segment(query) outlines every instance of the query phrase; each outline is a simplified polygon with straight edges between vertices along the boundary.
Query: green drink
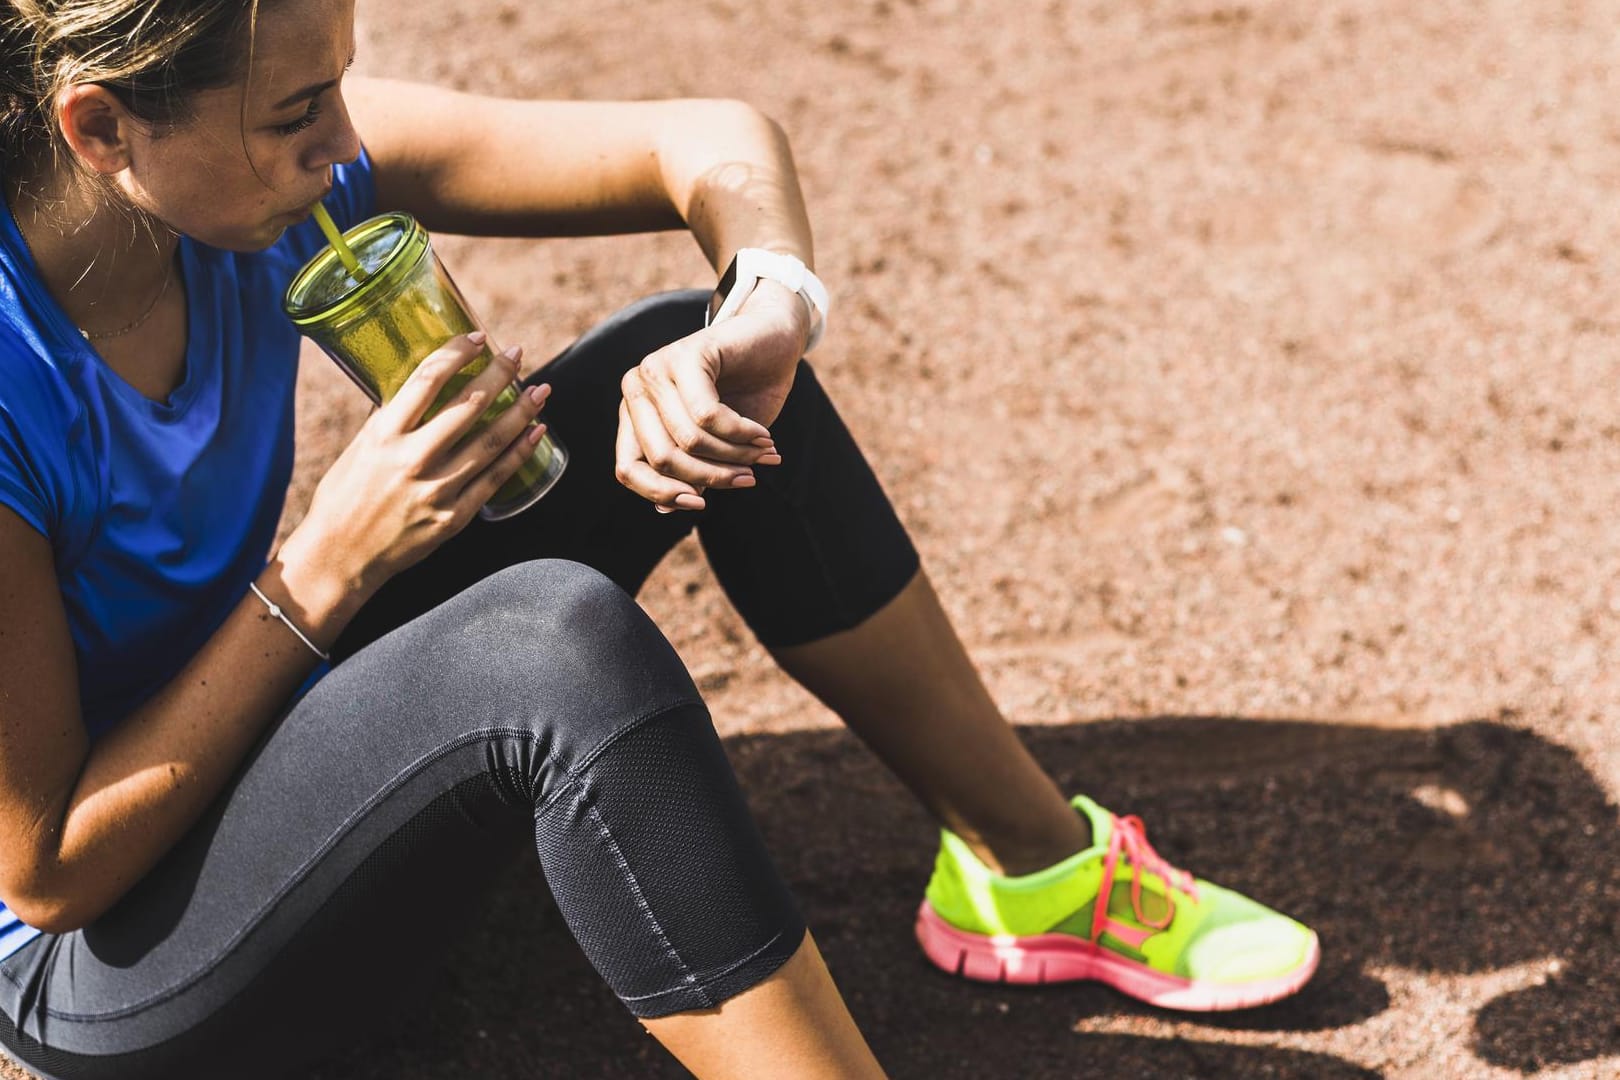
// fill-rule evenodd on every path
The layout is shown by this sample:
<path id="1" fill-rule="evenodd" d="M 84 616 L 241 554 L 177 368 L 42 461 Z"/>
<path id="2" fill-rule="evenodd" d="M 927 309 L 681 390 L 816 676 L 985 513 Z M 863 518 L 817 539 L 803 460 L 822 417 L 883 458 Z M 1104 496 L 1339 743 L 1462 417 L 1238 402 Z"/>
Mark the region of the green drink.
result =
<path id="1" fill-rule="evenodd" d="M 433 250 L 425 230 L 409 215 L 390 212 L 351 227 L 341 238 L 347 253 L 328 246 L 303 267 L 286 290 L 283 308 L 300 331 L 318 344 L 376 403 L 391 399 L 422 359 L 454 337 L 483 329 Z M 523 465 L 479 512 L 484 519 L 497 520 L 515 515 L 540 499 L 560 478 L 568 460 L 565 448 L 548 433 Z M 427 414 L 430 418 L 495 357 L 496 346 L 487 339 L 479 355 L 448 382 Z M 476 431 L 517 402 L 521 387 L 515 382 L 501 392 L 477 422 Z M 360 274 L 344 264 L 350 252 Z"/>

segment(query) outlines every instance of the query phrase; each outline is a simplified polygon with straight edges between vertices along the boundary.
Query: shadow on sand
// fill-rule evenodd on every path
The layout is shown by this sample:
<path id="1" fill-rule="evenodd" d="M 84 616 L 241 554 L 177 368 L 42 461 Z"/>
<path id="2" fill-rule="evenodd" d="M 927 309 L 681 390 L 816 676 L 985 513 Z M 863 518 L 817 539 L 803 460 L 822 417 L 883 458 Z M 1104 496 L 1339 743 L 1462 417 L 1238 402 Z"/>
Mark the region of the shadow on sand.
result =
<path id="1" fill-rule="evenodd" d="M 1524 1070 L 1620 1052 L 1620 985 L 1603 975 L 1620 969 L 1620 848 L 1614 807 L 1572 752 L 1504 722 L 1482 721 L 1431 730 L 1191 716 L 1022 729 L 1030 748 L 1068 791 L 1083 787 L 1106 805 L 1145 817 L 1155 846 L 1172 860 L 1294 913 L 1321 931 L 1326 956 L 1316 980 L 1291 1002 L 1214 1018 L 1209 1026 L 1242 1030 L 1245 1044 L 1266 1033 L 1321 1031 L 1361 1021 L 1389 1008 L 1387 988 L 1370 972 L 1389 966 L 1443 974 L 1470 974 L 1556 957 L 1562 966 L 1549 982 L 1491 1000 L 1475 1019 L 1474 1052 L 1491 1064 Z M 921 810 L 854 738 L 842 730 L 734 738 L 726 743 L 757 816 L 860 1025 L 895 1078 L 1076 1076 L 1361 1078 L 1378 1074 L 1327 1054 L 1265 1046 L 1076 1032 L 1076 1025 L 1094 1017 L 1154 1014 L 1105 989 L 1088 985 L 1030 988 L 980 986 L 946 977 L 925 964 L 911 938 L 911 919 L 930 866 L 933 834 Z M 600 985 L 557 919 L 532 862 L 505 875 L 425 1009 L 320 1069 L 319 1080 L 425 1080 L 430 1077 L 676 1077 L 685 1075 Z"/>

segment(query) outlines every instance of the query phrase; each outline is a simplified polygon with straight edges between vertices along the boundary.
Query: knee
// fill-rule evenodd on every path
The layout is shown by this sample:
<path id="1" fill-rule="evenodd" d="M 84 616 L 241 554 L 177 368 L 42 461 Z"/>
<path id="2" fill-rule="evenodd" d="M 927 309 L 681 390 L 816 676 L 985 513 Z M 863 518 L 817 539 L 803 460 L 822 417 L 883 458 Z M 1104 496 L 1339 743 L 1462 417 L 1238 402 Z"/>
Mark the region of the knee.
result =
<path id="1" fill-rule="evenodd" d="M 585 636 L 605 641 L 621 635 L 640 613 L 634 601 L 607 576 L 583 564 L 561 559 L 539 559 L 512 565 L 481 580 L 451 601 L 464 636 L 504 648 L 506 644 L 564 637 L 574 640 Z"/>
<path id="2" fill-rule="evenodd" d="M 447 620 L 439 639 L 456 653 L 474 661 L 488 690 L 509 702 L 508 716 L 523 711 L 522 704 L 543 703 L 550 714 L 600 718 L 599 723 L 612 724 L 615 716 L 642 715 L 676 701 L 695 700 L 699 697 L 682 662 L 659 630 L 629 595 L 604 575 L 584 565 L 564 560 L 546 559 L 517 564 L 488 577 L 443 606 Z"/>

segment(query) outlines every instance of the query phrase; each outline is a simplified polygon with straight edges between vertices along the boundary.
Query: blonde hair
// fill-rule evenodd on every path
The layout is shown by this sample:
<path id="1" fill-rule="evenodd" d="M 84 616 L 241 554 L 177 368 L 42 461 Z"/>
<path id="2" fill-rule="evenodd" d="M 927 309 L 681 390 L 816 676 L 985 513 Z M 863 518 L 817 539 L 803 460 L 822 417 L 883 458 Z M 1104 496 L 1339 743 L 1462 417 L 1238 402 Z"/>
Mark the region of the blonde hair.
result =
<path id="1" fill-rule="evenodd" d="M 56 103 L 60 91 L 76 83 L 98 83 L 117 95 L 134 116 L 158 128 L 183 122 L 190 116 L 190 97 L 197 91 L 230 85 L 239 80 L 250 51 L 260 0 L 0 0 L 0 172 L 37 166 L 41 155 L 62 150 Z"/>

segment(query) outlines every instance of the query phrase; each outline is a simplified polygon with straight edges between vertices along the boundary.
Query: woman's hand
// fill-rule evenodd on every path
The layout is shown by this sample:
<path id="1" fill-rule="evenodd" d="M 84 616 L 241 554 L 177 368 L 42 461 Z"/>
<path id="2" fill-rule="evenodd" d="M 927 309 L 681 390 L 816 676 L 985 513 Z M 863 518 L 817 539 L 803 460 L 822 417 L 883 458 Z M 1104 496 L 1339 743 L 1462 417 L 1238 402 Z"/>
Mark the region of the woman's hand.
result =
<path id="1" fill-rule="evenodd" d="M 530 457 L 546 428 L 532 424 L 549 394 L 549 387 L 528 388 L 477 435 L 470 435 L 478 420 L 517 375 L 520 350 L 514 348 L 495 358 L 425 421 L 442 389 L 481 352 L 485 338 L 482 332 L 455 338 L 428 356 L 415 370 L 398 393 L 371 416 L 318 484 L 307 516 L 282 548 L 281 560 L 303 559 L 361 602 L 396 573 L 419 560 L 466 526 L 484 503 Z"/>
<path id="2" fill-rule="evenodd" d="M 809 333 L 809 313 L 802 299 L 776 282 L 760 281 L 734 317 L 694 333 L 650 355 L 623 377 L 616 451 L 616 474 L 621 483 L 655 504 L 661 512 L 704 509 L 704 489 L 745 489 L 755 485 L 752 466 L 780 464 L 781 459 L 766 425 L 774 421 L 787 397 Z"/>

